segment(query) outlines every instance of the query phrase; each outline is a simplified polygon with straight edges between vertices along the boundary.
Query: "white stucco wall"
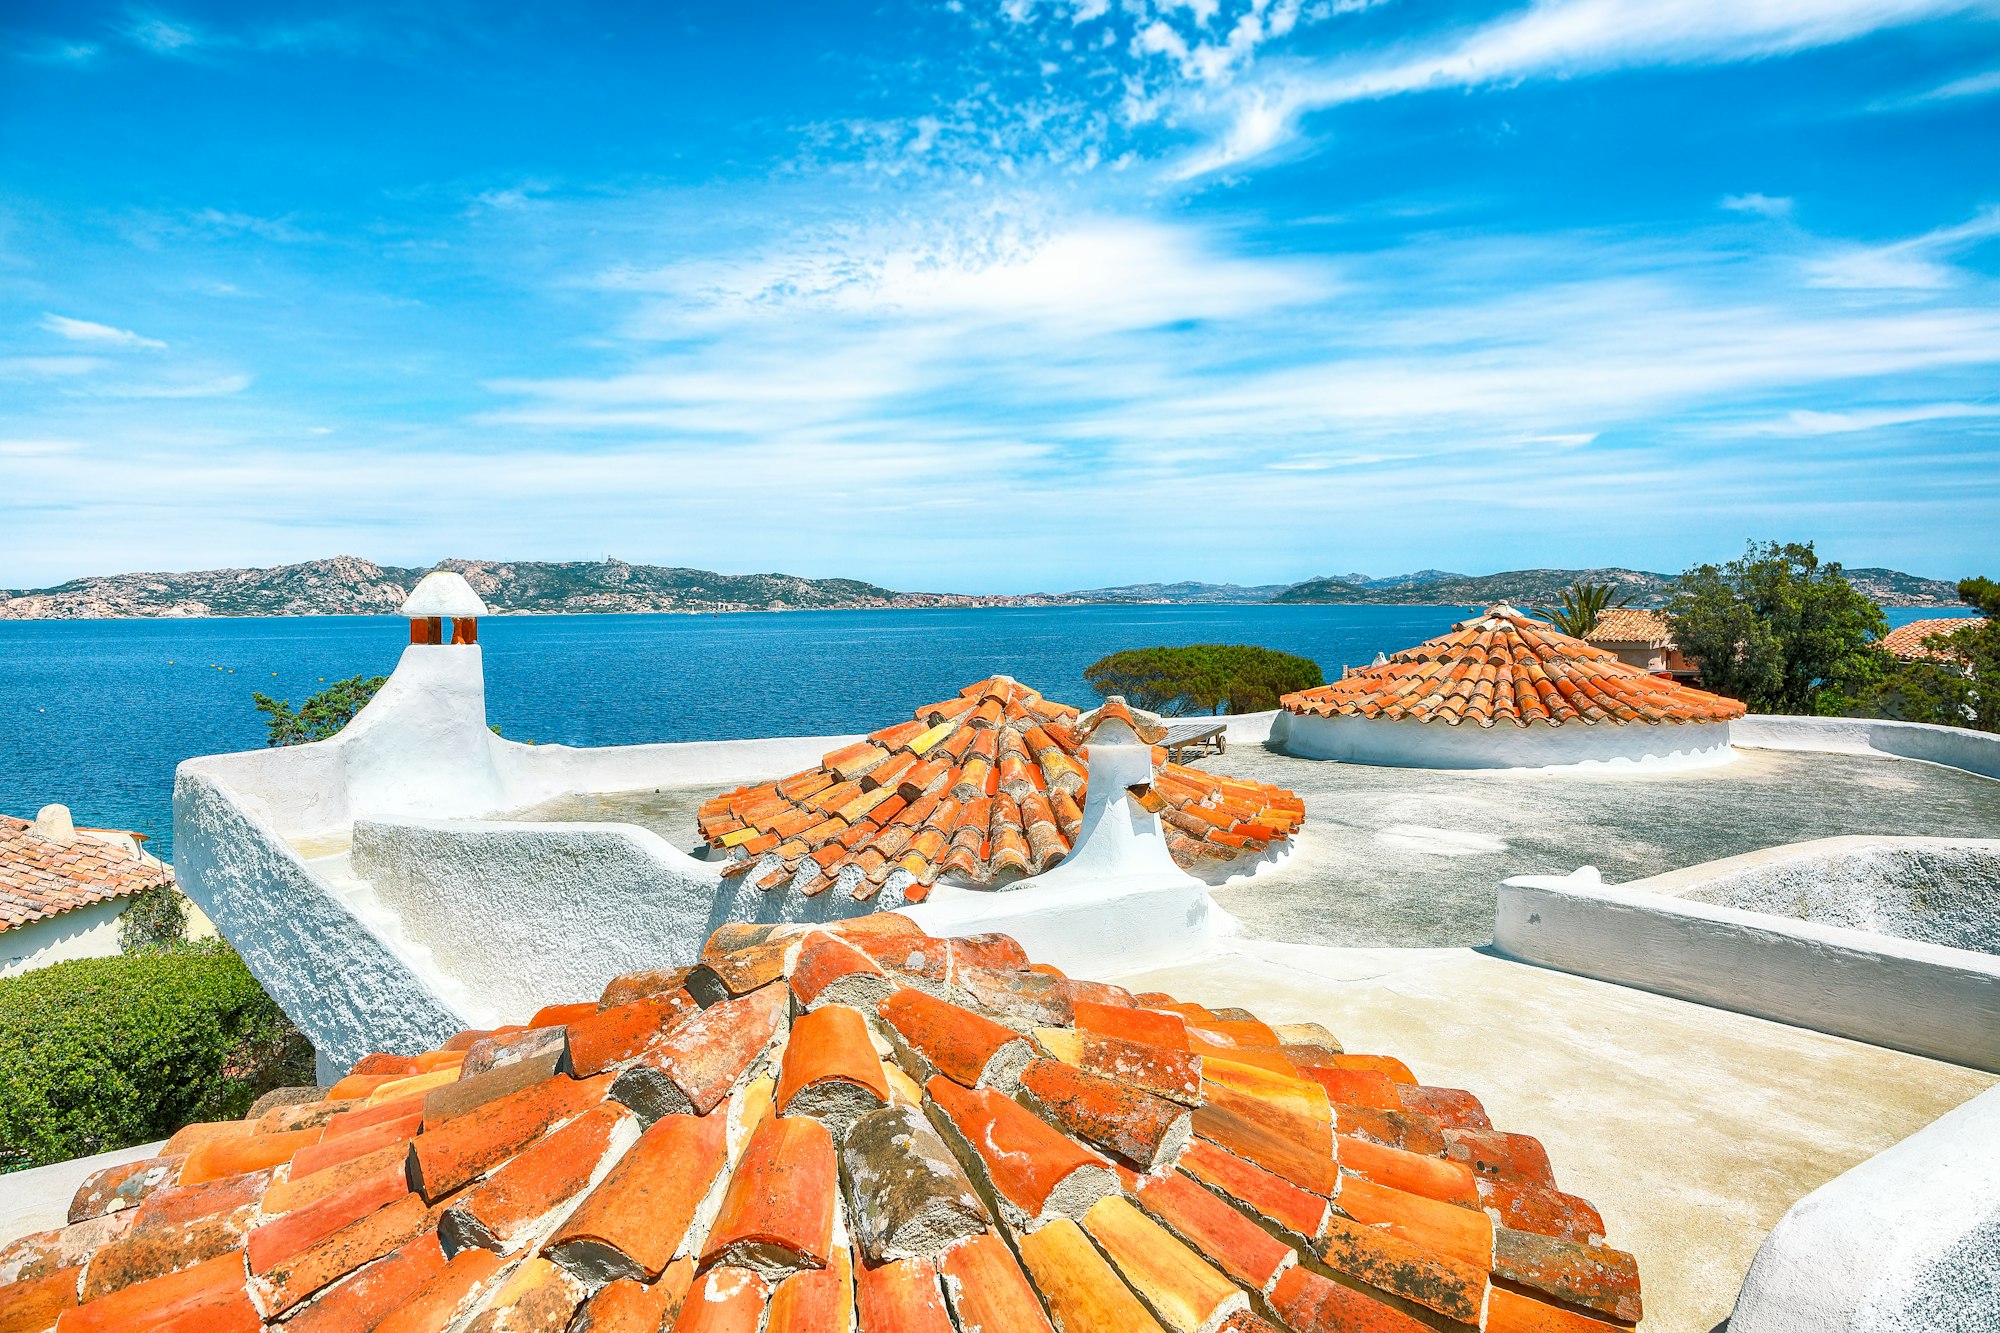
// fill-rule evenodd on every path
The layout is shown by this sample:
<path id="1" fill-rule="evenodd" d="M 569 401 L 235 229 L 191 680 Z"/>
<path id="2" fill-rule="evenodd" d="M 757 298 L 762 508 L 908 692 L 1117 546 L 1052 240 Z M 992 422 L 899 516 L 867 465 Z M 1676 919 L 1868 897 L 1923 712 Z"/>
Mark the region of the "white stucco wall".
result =
<path id="1" fill-rule="evenodd" d="M 0 977 L 8 977 L 67 960 L 115 955 L 119 952 L 117 921 L 131 902 L 124 898 L 100 902 L 0 932 Z"/>
<path id="2" fill-rule="evenodd" d="M 2000 955 L 2000 840 L 1909 837 L 1851 836 L 1807 841 L 1761 850 L 1627 883 L 1626 888 L 1715 905 L 1817 922 Z"/>
<path id="3" fill-rule="evenodd" d="M 1738 747 L 1888 755 L 1940 764 L 1990 778 L 2000 779 L 2000 735 L 1928 724 L 1862 719 L 1750 715 L 1730 723 L 1732 743 Z"/>
<path id="4" fill-rule="evenodd" d="M 176 875 L 181 888 L 211 917 L 263 986 L 313 1043 L 323 1069 L 344 1070 L 364 1054 L 379 1050 L 412 1052 L 433 1049 L 457 1030 L 477 1025 L 478 1015 L 448 1001 L 445 988 L 396 936 L 393 921 L 366 922 L 323 875 L 316 874 L 257 810 L 258 799 L 230 789 L 205 760 L 191 760 L 177 770 L 174 801 Z"/>
<path id="5" fill-rule="evenodd" d="M 544 1004 L 595 1000 L 611 977 L 692 956 L 715 928 L 729 921 L 824 921 L 871 912 L 901 900 L 859 902 L 835 888 L 809 898 L 782 887 L 768 892 L 749 887 L 746 875 L 723 880 L 714 866 L 685 854 L 651 831 L 625 824 L 361 819 L 355 826 L 350 865 L 381 902 L 399 915 L 404 936 L 420 946 L 498 1022 L 521 1022 Z"/>
<path id="6" fill-rule="evenodd" d="M 1763 1243 L 1749 1271 L 1728 1324 L 1730 1333 L 1936 1333 L 2000 1329 L 2000 1088 L 1983 1094 L 1819 1188 L 1789 1209 Z"/>
<path id="7" fill-rule="evenodd" d="M 2000 1073 L 2000 957 L 1809 921 L 1768 915 L 1604 884 L 1589 867 L 1569 877 L 1526 876 L 1508 880 L 1499 889 L 1494 947 L 1508 957 Z"/>
<path id="8" fill-rule="evenodd" d="M 1470 722 L 1454 726 L 1438 721 L 1288 714 L 1272 743 L 1295 757 L 1391 766 L 1452 769 L 1535 769 L 1583 764 L 1644 767 L 1654 772 L 1666 767 L 1701 767 L 1731 760 L 1729 723 L 1568 723 L 1558 726 L 1537 722 L 1524 727 L 1507 722 L 1484 728 Z"/>

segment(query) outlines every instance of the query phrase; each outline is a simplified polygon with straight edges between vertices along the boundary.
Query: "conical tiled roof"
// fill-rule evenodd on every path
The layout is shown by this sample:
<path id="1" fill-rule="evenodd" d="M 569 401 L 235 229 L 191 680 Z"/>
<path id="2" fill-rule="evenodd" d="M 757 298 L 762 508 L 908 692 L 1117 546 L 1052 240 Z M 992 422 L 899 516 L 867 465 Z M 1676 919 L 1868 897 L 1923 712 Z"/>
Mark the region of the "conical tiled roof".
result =
<path id="1" fill-rule="evenodd" d="M 748 874 L 763 889 L 786 886 L 811 896 L 838 884 L 856 899 L 873 899 L 886 885 L 919 902 L 942 874 L 970 883 L 1044 872 L 1066 856 L 1080 827 L 1088 772 L 1085 748 L 1091 728 L 1107 720 L 1123 721 L 1144 738 L 1157 739 L 1157 720 L 1112 700 L 1086 718 L 1003 675 L 970 685 L 956 698 L 918 708 L 909 719 L 826 755 L 819 766 L 777 781 L 738 789 L 707 801 L 698 812 L 702 836 L 730 857 L 723 874 Z M 1182 866 L 1259 851 L 1292 834 L 1304 820 L 1303 801 L 1287 790 L 1173 764 L 1156 748 L 1154 781 L 1133 795 L 1162 816 L 1171 853 Z"/>
<path id="2" fill-rule="evenodd" d="M 1390 656 L 1385 663 L 1355 671 L 1338 682 L 1284 696 L 1282 706 L 1294 714 L 1476 723 L 1485 728 L 1504 721 L 1523 727 L 1536 723 L 1720 722 L 1745 715 L 1742 703 L 1664 680 L 1619 660 L 1615 654 L 1565 634 L 1510 607 L 1498 606 L 1455 626 L 1452 632 Z"/>
<path id="3" fill-rule="evenodd" d="M 1488 1333 L 1603 1333 L 1640 1319 L 1640 1285 L 1632 1256 L 1602 1245 L 1603 1220 L 1588 1202 L 1562 1191 L 1537 1140 L 1495 1130 L 1471 1093 L 1423 1085 L 1394 1057 L 1348 1053 L 1318 1024 L 1268 1026 L 1250 1015 L 1063 977 L 1000 935 L 938 940 L 887 912 L 834 926 L 727 926 L 708 942 L 699 965 L 619 977 L 598 1002 L 544 1009 L 527 1027 L 464 1033 L 426 1056 L 369 1056 L 323 1100 L 278 1105 L 246 1120 L 183 1128 L 159 1157 L 106 1169 L 83 1182 L 64 1227 L 0 1247 L 0 1327 L 15 1330 L 285 1330 L 289 1333 L 556 1333 L 1050 1332 L 1160 1333 L 1484 1330 Z"/>

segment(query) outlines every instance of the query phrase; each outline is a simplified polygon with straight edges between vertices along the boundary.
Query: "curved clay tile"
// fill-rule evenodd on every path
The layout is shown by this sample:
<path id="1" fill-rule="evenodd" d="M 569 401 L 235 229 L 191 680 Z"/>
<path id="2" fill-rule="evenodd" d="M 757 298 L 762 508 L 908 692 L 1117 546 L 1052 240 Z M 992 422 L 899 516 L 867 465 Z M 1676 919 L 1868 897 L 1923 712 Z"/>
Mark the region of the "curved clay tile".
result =
<path id="1" fill-rule="evenodd" d="M 185 1127 L 157 1157 L 100 1170 L 78 1189 L 65 1227 L 0 1246 L 0 1327 L 64 1333 L 150 1328 L 337 1333 L 518 1333 L 1077 1330 L 1564 1333 L 1629 1329 L 1642 1315 L 1635 1260 L 1605 1244 L 1598 1211 L 1562 1189 L 1538 1141 L 1495 1129 L 1471 1093 L 1423 1085 L 1394 1057 L 1349 1053 L 1318 1024 L 1265 1025 L 1250 1015 L 1074 979 L 1029 961 L 1006 937 L 931 938 L 896 913 L 827 926 L 725 926 L 694 967 L 641 973 L 613 982 L 601 1003 L 545 1009 L 558 1025 L 462 1033 L 428 1056 L 370 1055 L 323 1100 L 280 1104 L 242 1121 Z M 579 1051 L 605 1051 L 600 1029 L 645 1036 L 595 1073 L 576 1067 Z"/>
<path id="2" fill-rule="evenodd" d="M 1515 725 L 1616 722 L 1720 722 L 1745 715 L 1744 704 L 1654 676 L 1617 658 L 1615 654 L 1563 633 L 1510 607 L 1497 606 L 1443 635 L 1392 655 L 1377 665 L 1355 670 L 1338 682 L 1284 696 L 1280 703 L 1290 713 L 1313 716 L 1347 716 L 1491 726 L 1503 721 Z"/>
<path id="3" fill-rule="evenodd" d="M 825 755 L 820 766 L 780 780 L 730 791 L 703 804 L 698 815 L 702 836 L 727 857 L 723 875 L 748 874 L 759 888 L 791 887 L 810 897 L 838 884 L 856 900 L 870 900 L 888 885 L 908 901 L 921 901 L 940 875 L 973 885 L 1044 872 L 1066 856 L 1080 827 L 1088 775 L 1085 748 L 1094 729 L 1107 722 L 1122 723 L 1149 745 L 1165 738 L 1159 719 L 1114 697 L 1088 715 L 1050 701 L 1007 677 L 997 676 L 968 687 L 956 698 L 916 709 L 912 718 Z M 1290 836 L 1304 821 L 1303 801 L 1285 789 L 1171 764 L 1155 749 L 1155 781 L 1132 792 L 1144 807 L 1163 816 L 1170 852 L 1182 867 L 1254 853 Z"/>

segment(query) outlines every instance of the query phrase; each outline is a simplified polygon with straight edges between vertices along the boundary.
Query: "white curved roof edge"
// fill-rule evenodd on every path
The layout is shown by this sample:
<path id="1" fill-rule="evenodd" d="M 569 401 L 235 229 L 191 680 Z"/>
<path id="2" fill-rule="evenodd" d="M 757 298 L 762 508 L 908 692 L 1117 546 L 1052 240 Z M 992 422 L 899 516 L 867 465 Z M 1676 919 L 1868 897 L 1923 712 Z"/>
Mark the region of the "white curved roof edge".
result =
<path id="1" fill-rule="evenodd" d="M 439 616 L 458 618 L 485 616 L 488 612 L 486 606 L 460 573 L 440 569 L 421 579 L 401 607 L 400 614 L 411 618 Z"/>

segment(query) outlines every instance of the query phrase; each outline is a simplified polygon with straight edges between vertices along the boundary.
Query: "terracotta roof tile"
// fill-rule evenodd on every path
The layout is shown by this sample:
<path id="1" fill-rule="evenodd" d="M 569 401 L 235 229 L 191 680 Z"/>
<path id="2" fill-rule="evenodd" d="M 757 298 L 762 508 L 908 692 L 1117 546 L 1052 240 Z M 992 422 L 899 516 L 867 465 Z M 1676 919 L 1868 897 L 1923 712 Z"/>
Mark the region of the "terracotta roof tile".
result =
<path id="1" fill-rule="evenodd" d="M 1671 626 L 1661 611 L 1628 607 L 1615 607 L 1600 612 L 1592 629 L 1582 637 L 1585 642 L 1596 644 L 1641 644 L 1651 647 L 1664 646 L 1672 642 Z"/>
<path id="2" fill-rule="evenodd" d="M 59 842 L 43 837 L 30 821 L 0 814 L 0 932 L 100 902 L 127 897 L 172 881 L 172 871 L 158 860 L 78 829 L 72 842 Z"/>
<path id="3" fill-rule="evenodd" d="M 864 901 L 891 885 L 909 901 L 919 901 L 943 874 L 974 884 L 1042 873 L 1066 857 L 1079 830 L 1088 767 L 1083 750 L 1099 722 L 1121 720 L 1151 739 L 1159 720 L 1113 700 L 1084 717 L 1003 676 L 969 685 L 960 699 L 916 709 L 912 720 L 827 754 L 817 769 L 719 795 L 701 805 L 698 818 L 703 837 L 725 857 L 722 874 L 749 874 L 757 887 L 815 896 L 839 884 Z M 1287 790 L 1163 763 L 1147 795 L 1181 834 L 1169 843 L 1182 865 L 1260 851 L 1294 833 L 1304 819 L 1303 802 Z"/>
<path id="4" fill-rule="evenodd" d="M 1928 647 L 1924 641 L 1933 636 L 1951 634 L 1980 622 L 1980 617 L 1943 617 L 1917 620 L 1891 630 L 1878 641 L 1878 646 L 1884 651 L 1902 660 L 1951 660 L 1954 655 L 1948 651 Z"/>
<path id="5" fill-rule="evenodd" d="M 1615 722 L 1719 722 L 1745 715 L 1743 704 L 1656 677 L 1581 639 L 1574 638 L 1509 607 L 1498 606 L 1447 634 L 1392 655 L 1382 664 L 1356 670 L 1340 681 L 1282 697 L 1285 710 L 1307 716 L 1350 716 L 1483 726 Z"/>
<path id="6" fill-rule="evenodd" d="M 532 1057 L 475 1066 L 478 1035 L 443 1053 L 368 1062 L 388 1079 L 454 1081 L 380 1102 L 323 1100 L 175 1135 L 176 1153 L 95 1174 L 78 1189 L 69 1225 L 0 1248 L 0 1312 L 68 1330 L 189 1327 L 318 1333 L 369 1328 L 507 1333 L 684 1329 L 891 1333 L 1098 1328 L 1414 1332 L 1441 1319 L 1500 1333 L 1579 1333 L 1632 1326 L 1642 1312 L 1636 1264 L 1605 1242 L 1601 1215 L 1557 1186 L 1557 1172 L 1535 1140 L 1495 1129 L 1470 1093 L 1424 1086 L 1394 1057 L 1344 1052 L 1331 1032 L 1079 981 L 1033 963 L 1006 937 L 935 940 L 895 913 L 827 926 L 729 927 L 702 954 L 715 983 L 705 1010 L 658 1003 L 672 970 L 614 981 L 606 996 L 636 996 L 580 1019 L 555 1047 L 509 1033 Z M 586 1075 L 557 1056 L 589 1049 L 595 1020 L 633 1047 L 633 1009 L 658 1029 L 624 1066 Z M 987 1085 L 1000 1051 L 1027 1050 L 1016 1097 Z M 268 1164 L 203 1181 L 186 1178 L 238 1162 Z M 731 996 L 726 978 L 763 983 Z"/>

